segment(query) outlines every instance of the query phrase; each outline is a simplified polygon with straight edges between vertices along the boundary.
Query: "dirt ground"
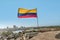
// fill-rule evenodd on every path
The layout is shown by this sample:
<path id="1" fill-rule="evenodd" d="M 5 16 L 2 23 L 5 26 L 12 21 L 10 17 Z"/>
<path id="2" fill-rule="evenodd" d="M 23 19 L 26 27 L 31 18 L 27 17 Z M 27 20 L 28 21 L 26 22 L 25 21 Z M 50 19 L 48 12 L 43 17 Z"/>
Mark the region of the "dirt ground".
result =
<path id="1" fill-rule="evenodd" d="M 60 40 L 60 31 L 48 31 L 50 32 L 46 32 L 37 34 L 38 35 L 34 37 L 29 40 Z"/>

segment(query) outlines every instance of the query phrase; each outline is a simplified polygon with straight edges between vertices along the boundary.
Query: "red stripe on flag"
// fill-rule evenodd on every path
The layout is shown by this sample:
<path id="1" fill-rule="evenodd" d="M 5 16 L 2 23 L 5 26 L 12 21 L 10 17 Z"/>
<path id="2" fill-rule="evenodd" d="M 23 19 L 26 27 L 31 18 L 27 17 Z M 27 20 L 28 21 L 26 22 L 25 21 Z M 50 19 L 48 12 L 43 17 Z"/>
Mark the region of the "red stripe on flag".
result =
<path id="1" fill-rule="evenodd" d="M 37 16 L 18 16 L 18 18 L 37 18 Z"/>

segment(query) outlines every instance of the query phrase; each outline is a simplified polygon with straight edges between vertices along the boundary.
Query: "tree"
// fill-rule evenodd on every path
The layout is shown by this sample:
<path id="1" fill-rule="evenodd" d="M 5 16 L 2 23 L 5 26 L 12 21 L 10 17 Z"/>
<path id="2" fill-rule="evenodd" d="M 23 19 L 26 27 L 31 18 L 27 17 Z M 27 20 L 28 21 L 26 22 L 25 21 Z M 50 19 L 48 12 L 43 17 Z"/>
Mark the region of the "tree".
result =
<path id="1" fill-rule="evenodd" d="M 6 32 L 2 32 L 2 34 L 1 35 L 5 37 L 7 36 L 7 33 Z"/>
<path id="2" fill-rule="evenodd" d="M 14 33 L 13 36 L 14 36 L 14 40 L 16 40 L 19 36 L 19 34 L 18 33 Z"/>
<path id="3" fill-rule="evenodd" d="M 14 33 L 12 31 L 8 31 L 6 32 L 2 32 L 1 36 L 2 34 L 2 36 L 7 38 L 7 40 L 10 40 L 9 34 L 10 35 Z"/>

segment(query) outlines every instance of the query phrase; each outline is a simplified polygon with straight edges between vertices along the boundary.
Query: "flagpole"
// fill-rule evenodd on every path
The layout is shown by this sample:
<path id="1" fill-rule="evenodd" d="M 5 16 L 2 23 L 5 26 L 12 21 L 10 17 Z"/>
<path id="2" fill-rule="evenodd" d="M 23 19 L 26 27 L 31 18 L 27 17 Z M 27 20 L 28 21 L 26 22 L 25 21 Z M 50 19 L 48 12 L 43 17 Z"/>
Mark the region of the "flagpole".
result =
<path id="1" fill-rule="evenodd" d="M 37 27 L 39 27 L 38 18 L 37 16 Z"/>
<path id="2" fill-rule="evenodd" d="M 36 17 L 37 21 L 37 27 L 39 27 L 38 18 L 38 13 L 37 15 L 37 19 Z M 37 8 L 36 9 L 37 11 Z"/>

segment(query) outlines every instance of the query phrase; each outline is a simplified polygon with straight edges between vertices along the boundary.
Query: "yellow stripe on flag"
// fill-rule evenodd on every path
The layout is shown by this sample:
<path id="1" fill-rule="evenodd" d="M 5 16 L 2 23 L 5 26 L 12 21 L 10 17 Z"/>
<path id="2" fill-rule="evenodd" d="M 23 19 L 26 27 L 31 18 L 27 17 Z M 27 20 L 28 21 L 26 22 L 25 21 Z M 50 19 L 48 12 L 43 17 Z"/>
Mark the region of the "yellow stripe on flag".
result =
<path id="1" fill-rule="evenodd" d="M 19 8 L 18 11 L 18 13 L 25 14 L 28 10 L 23 8 Z"/>
<path id="2" fill-rule="evenodd" d="M 37 9 L 33 9 L 29 10 L 23 8 L 19 8 L 18 11 L 18 13 L 22 14 L 31 13 L 36 13 L 37 11 Z"/>
<path id="3" fill-rule="evenodd" d="M 36 13 L 37 11 L 37 9 L 33 9 L 28 12 L 30 13 Z"/>

